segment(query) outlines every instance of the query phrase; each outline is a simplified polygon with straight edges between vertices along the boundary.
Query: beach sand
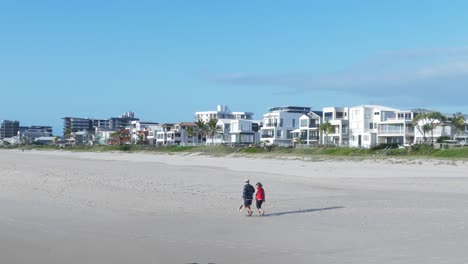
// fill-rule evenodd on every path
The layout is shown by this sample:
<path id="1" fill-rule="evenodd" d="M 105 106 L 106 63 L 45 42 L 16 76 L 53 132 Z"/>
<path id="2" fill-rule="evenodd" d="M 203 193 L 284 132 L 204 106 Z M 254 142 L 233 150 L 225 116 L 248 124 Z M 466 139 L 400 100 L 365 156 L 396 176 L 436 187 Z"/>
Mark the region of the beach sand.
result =
<path id="1" fill-rule="evenodd" d="M 302 159 L 298 158 L 212 157 L 194 154 L 84 153 L 60 151 L 36 151 L 0 150 L 0 263 L 101 263 L 296 263 L 468 263 L 468 163 L 463 161 L 411 160 L 327 160 L 323 158 Z M 238 211 L 245 177 L 263 183 L 266 192 L 265 215 L 248 217 Z"/>

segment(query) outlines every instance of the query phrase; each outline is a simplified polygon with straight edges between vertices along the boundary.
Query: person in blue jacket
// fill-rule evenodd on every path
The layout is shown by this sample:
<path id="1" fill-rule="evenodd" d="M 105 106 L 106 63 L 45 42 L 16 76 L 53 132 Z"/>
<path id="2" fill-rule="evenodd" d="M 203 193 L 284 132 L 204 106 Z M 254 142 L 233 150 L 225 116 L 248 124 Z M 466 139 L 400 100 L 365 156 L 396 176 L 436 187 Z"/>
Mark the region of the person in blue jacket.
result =
<path id="1" fill-rule="evenodd" d="M 252 203 L 253 199 L 253 195 L 255 192 L 255 188 L 251 185 L 250 184 L 248 179 L 246 179 L 243 191 L 243 195 L 242 197 L 244 200 L 244 204 L 243 204 L 247 211 L 247 215 L 245 216 L 251 216 L 253 212 L 250 207 Z"/>

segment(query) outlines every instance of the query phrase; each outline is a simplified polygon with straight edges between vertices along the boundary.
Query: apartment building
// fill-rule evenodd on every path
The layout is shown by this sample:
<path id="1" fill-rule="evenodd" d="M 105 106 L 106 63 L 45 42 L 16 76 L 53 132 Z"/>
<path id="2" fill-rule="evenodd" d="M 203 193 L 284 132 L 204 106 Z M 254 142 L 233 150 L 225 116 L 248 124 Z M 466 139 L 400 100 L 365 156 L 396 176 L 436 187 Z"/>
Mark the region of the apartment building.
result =
<path id="1" fill-rule="evenodd" d="M 147 129 L 151 126 L 156 126 L 160 124 L 156 122 L 132 121 L 131 121 L 130 131 L 131 137 L 131 143 L 135 143 L 139 142 L 141 136 L 143 136 L 143 141 L 145 142 L 149 142 L 148 138 L 149 134 L 149 129 Z"/>
<path id="2" fill-rule="evenodd" d="M 322 112 L 309 112 L 311 113 L 303 114 L 299 119 L 299 128 L 292 131 L 293 137 L 295 139 L 299 139 L 299 142 L 294 142 L 297 144 L 312 145 L 316 145 L 320 143 L 320 135 L 319 126 L 321 122 L 321 118 Z"/>
<path id="3" fill-rule="evenodd" d="M 323 107 L 322 123 L 329 122 L 333 128 L 333 132 L 332 132 L 327 135 L 321 132 L 321 141 L 325 144 L 332 144 L 338 146 L 349 146 L 349 107 Z"/>
<path id="4" fill-rule="evenodd" d="M 19 126 L 20 122 L 18 121 L 8 120 L 4 120 L 1 122 L 0 131 L 0 140 L 3 140 L 7 138 L 10 138 L 18 136 L 19 129 L 20 127 Z"/>
<path id="5" fill-rule="evenodd" d="M 253 112 L 233 112 L 227 107 L 229 106 L 222 105 L 218 105 L 216 111 L 200 111 L 195 113 L 195 120 L 201 120 L 205 122 L 207 122 L 211 119 L 227 119 L 248 120 L 252 120 L 253 116 Z"/>
<path id="6" fill-rule="evenodd" d="M 239 119 L 219 119 L 217 124 L 220 128 L 220 132 L 213 138 L 206 139 L 208 143 L 219 144 L 242 145 L 246 145 L 258 143 L 260 140 L 260 135 L 259 131 L 260 127 L 260 121 L 249 120 Z"/>
<path id="7" fill-rule="evenodd" d="M 360 147 L 369 148 L 380 143 L 399 143 L 400 137 L 381 137 L 381 141 L 379 141 L 379 124 L 384 120 L 389 120 L 395 119 L 396 113 L 400 110 L 389 107 L 370 105 L 363 105 L 349 108 L 349 138 L 350 136 L 349 145 L 351 147 Z M 383 138 L 391 138 L 395 142 L 382 142 Z M 384 131 L 383 126 L 381 131 Z"/>
<path id="8" fill-rule="evenodd" d="M 269 109 L 268 113 L 263 115 L 263 126 L 260 131 L 261 138 L 260 140 L 268 144 L 273 144 L 281 146 L 291 146 L 293 143 L 293 136 L 292 132 L 299 127 L 299 120 L 302 115 L 307 114 L 311 112 L 311 107 L 291 106 L 283 106 L 281 107 L 274 107 Z"/>

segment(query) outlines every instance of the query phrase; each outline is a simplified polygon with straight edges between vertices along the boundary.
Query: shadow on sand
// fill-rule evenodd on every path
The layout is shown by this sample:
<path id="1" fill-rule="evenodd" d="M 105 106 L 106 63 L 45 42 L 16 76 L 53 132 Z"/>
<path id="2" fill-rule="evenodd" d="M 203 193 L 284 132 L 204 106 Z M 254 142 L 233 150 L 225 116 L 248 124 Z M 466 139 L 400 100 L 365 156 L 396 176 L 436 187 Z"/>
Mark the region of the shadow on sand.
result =
<path id="1" fill-rule="evenodd" d="M 267 217 L 280 216 L 290 214 L 298 214 L 314 212 L 321 211 L 330 210 L 346 208 L 343 206 L 336 206 L 334 207 L 319 208 L 313 209 L 309 209 L 293 211 L 282 212 L 267 214 L 266 214 L 262 217 Z"/>

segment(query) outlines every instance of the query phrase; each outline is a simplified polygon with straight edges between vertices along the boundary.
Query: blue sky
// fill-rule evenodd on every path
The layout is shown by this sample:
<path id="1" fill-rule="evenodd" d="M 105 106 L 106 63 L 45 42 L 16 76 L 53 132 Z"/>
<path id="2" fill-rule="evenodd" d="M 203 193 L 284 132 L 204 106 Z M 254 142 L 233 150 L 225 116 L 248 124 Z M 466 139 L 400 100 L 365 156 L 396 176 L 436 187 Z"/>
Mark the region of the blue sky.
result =
<path id="1" fill-rule="evenodd" d="M 363 104 L 380 104 L 405 109 L 422 107 L 448 112 L 468 112 L 468 2 L 463 1 L 178 1 L 0 1 L 0 119 L 19 119 L 23 125 L 53 125 L 55 134 L 61 134 L 63 116 L 109 118 L 132 110 L 141 120 L 161 122 L 191 121 L 195 111 L 214 110 L 217 104 L 226 104 L 234 111 L 252 111 L 259 120 L 269 107 L 284 105 L 310 106 L 317 110 L 327 106 L 353 106 Z"/>

